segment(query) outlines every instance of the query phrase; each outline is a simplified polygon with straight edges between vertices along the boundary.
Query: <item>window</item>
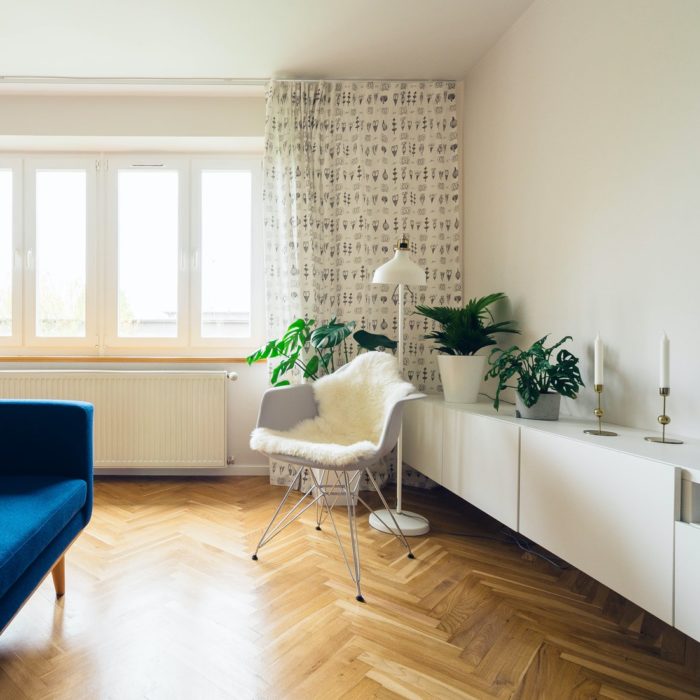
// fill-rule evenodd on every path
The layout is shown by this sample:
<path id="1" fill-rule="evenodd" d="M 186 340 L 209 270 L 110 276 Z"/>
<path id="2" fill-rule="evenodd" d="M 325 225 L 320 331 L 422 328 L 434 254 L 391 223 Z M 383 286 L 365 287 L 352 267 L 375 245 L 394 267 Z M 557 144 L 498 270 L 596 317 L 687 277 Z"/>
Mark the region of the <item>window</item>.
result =
<path id="1" fill-rule="evenodd" d="M 198 219 L 196 226 L 201 262 L 195 269 L 201 280 L 201 292 L 199 332 L 203 338 L 222 337 L 230 338 L 248 334 L 251 281 L 251 238 L 245 234 L 251 227 L 251 208 L 245 204 L 252 198 L 252 179 L 250 171 L 208 168 L 197 170 L 197 191 L 199 195 Z"/>
<path id="2" fill-rule="evenodd" d="M 28 168 L 32 181 L 28 190 L 34 192 L 34 207 L 27 220 L 35 223 L 27 239 L 33 243 L 27 250 L 27 268 L 33 275 L 29 297 L 34 299 L 34 325 L 33 334 L 35 338 L 86 338 L 88 191 L 88 167 L 74 167 L 69 168 L 45 167 Z"/>
<path id="3" fill-rule="evenodd" d="M 180 173 L 175 169 L 133 169 L 120 167 L 116 171 L 116 208 L 117 310 L 117 337 L 122 337 L 178 338 L 179 312 L 178 282 L 179 278 L 180 224 L 179 218 L 180 198 Z"/>
<path id="4" fill-rule="evenodd" d="M 24 349 L 83 347 L 94 353 L 142 352 L 168 348 L 182 354 L 205 349 L 251 348 L 259 342 L 262 319 L 261 275 L 251 273 L 261 260 L 260 236 L 254 234 L 260 223 L 260 162 L 254 157 L 97 156 L 0 160 L 0 344 Z"/>
<path id="5" fill-rule="evenodd" d="M 23 215 L 21 193 L 21 161 L 17 159 L 9 159 L 0 157 L 0 345 L 17 345 L 20 341 L 20 321 L 22 300 L 21 273 L 22 259 L 21 255 Z"/>
<path id="6" fill-rule="evenodd" d="M 0 337 L 7 337 L 12 335 L 13 283 L 14 251 L 15 247 L 13 238 L 13 171 L 8 167 L 0 167 Z"/>

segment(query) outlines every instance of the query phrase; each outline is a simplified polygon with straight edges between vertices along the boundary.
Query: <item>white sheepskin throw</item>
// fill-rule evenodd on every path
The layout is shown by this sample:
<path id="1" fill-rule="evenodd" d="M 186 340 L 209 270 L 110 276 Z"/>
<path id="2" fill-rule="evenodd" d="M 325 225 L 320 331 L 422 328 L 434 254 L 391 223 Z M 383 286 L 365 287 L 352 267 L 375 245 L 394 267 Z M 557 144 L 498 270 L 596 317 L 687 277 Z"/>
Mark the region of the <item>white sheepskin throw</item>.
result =
<path id="1" fill-rule="evenodd" d="M 368 352 L 358 356 L 341 371 L 321 378 L 313 384 L 314 395 L 318 406 L 318 417 L 300 422 L 288 431 L 276 431 L 259 427 L 252 432 L 250 444 L 251 448 L 268 454 L 287 455 L 307 459 L 316 463 L 331 466 L 349 466 L 361 459 L 369 457 L 377 450 L 385 422 L 392 407 L 399 400 L 416 391 L 413 385 L 400 378 L 397 361 L 393 356 L 382 352 Z"/>

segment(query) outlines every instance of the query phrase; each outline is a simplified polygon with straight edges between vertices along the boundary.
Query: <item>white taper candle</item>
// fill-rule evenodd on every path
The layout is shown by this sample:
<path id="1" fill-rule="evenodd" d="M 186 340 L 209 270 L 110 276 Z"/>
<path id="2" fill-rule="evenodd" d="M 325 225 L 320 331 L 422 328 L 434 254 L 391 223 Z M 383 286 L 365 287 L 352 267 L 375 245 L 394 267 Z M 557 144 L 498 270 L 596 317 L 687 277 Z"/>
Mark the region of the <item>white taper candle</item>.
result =
<path id="1" fill-rule="evenodd" d="M 661 337 L 660 346 L 660 375 L 659 384 L 660 388 L 670 388 L 670 341 L 665 332 Z"/>
<path id="2" fill-rule="evenodd" d="M 603 382 L 604 348 L 603 343 L 598 333 L 595 339 L 594 346 L 594 385 L 603 385 L 604 381 Z"/>

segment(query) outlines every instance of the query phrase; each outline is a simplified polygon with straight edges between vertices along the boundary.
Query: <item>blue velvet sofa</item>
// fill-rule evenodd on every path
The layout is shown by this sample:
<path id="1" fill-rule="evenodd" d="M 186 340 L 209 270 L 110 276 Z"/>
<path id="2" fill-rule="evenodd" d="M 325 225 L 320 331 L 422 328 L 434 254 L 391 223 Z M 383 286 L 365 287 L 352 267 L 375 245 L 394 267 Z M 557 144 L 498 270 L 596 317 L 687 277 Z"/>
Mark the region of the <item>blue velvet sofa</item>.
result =
<path id="1" fill-rule="evenodd" d="M 0 400 L 0 633 L 51 570 L 58 598 L 64 593 L 64 553 L 90 519 L 93 499 L 93 406 L 87 403 L 62 401 Z"/>

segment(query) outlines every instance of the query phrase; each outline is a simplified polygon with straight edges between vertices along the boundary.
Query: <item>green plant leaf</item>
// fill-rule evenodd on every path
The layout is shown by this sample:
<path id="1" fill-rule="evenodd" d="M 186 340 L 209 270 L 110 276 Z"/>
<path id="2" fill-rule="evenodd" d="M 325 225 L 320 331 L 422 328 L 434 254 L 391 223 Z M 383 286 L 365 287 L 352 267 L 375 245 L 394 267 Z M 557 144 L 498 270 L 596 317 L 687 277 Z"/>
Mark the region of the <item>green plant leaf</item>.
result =
<path id="1" fill-rule="evenodd" d="M 375 334 L 362 329 L 357 331 L 353 334 L 353 338 L 361 348 L 371 351 L 377 350 L 381 348 L 393 350 L 397 348 L 398 343 L 384 335 L 380 334 Z"/>
<path id="2" fill-rule="evenodd" d="M 313 319 L 307 321 L 303 319 L 297 319 L 290 324 L 282 337 L 277 343 L 277 349 L 279 353 L 288 355 L 295 350 L 300 350 L 308 342 L 312 328 L 315 322 Z"/>
<path id="3" fill-rule="evenodd" d="M 499 292 L 482 297 L 471 299 L 462 308 L 441 306 L 435 307 L 420 305 L 416 306 L 416 312 L 435 322 L 440 327 L 423 337 L 434 342 L 438 351 L 450 355 L 472 355 L 482 348 L 495 345 L 496 341 L 492 336 L 498 333 L 519 333 L 513 321 L 494 322 L 493 316 L 489 308 L 491 304 L 506 298 L 503 293 Z"/>
<path id="4" fill-rule="evenodd" d="M 250 355 L 246 357 L 246 362 L 250 365 L 260 360 L 277 357 L 279 356 L 276 346 L 278 341 L 276 340 L 270 340 L 267 344 Z"/>
<path id="5" fill-rule="evenodd" d="M 303 373 L 304 378 L 311 378 L 316 379 L 319 366 L 319 355 L 313 355 L 306 364 L 306 367 Z"/>
<path id="6" fill-rule="evenodd" d="M 310 333 L 315 323 L 314 319 L 307 320 L 300 318 L 290 323 L 281 338 L 269 340 L 266 344 L 247 357 L 246 360 L 249 365 L 259 360 L 265 359 L 282 358 L 278 365 L 273 368 L 270 377 L 270 381 L 273 386 L 277 386 L 289 384 L 288 380 L 285 384 L 281 384 L 281 377 L 298 365 L 302 371 L 306 371 L 306 366 L 301 357 L 301 353 L 308 344 Z"/>
<path id="7" fill-rule="evenodd" d="M 310 340 L 311 344 L 316 350 L 329 349 L 333 348 L 341 344 L 352 332 L 357 322 L 353 321 L 345 323 L 338 323 L 333 316 L 328 323 L 318 327 L 310 333 Z"/>
<path id="8" fill-rule="evenodd" d="M 277 365 L 272 371 L 270 380 L 271 384 L 276 385 L 277 382 L 279 378 L 281 372 L 280 365 Z"/>
<path id="9" fill-rule="evenodd" d="M 545 346 L 547 335 L 534 342 L 526 351 L 514 346 L 506 350 L 494 349 L 489 358 L 490 367 L 485 378 L 498 378 L 498 383 L 494 405 L 498 410 L 500 392 L 508 386 L 507 381 L 517 376 L 517 390 L 526 406 L 533 406 L 541 394 L 551 390 L 574 399 L 583 383 L 578 366 L 579 359 L 566 349 L 561 349 L 552 363 L 551 358 L 553 351 L 573 338 L 566 336 L 551 346 Z"/>
<path id="10" fill-rule="evenodd" d="M 276 382 L 274 385 L 274 387 L 278 387 L 289 386 L 292 384 L 287 380 L 283 380 Z"/>

